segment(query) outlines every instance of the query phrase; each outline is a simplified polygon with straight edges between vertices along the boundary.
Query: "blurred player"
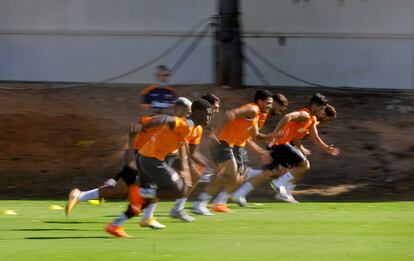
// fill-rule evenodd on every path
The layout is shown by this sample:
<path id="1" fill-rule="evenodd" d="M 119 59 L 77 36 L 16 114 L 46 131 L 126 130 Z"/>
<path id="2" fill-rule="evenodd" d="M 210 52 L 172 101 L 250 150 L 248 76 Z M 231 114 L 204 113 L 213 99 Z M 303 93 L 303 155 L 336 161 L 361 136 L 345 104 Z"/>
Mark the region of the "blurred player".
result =
<path id="1" fill-rule="evenodd" d="M 299 148 L 290 144 L 296 139 L 302 139 L 308 132 L 314 143 L 324 151 L 334 156 L 338 155 L 340 151 L 336 148 L 328 145 L 322 141 L 318 134 L 316 126 L 318 123 L 316 117 L 322 118 L 326 107 L 326 97 L 318 93 L 314 95 L 311 99 L 309 107 L 287 114 L 279 121 L 273 133 L 273 137 L 270 146 L 271 154 L 274 162 L 266 168 L 270 170 L 278 169 L 279 172 L 285 170 L 285 174 L 278 180 L 279 184 L 274 186 L 282 188 L 279 192 L 280 197 L 284 197 L 284 200 L 293 203 L 298 203 L 282 184 L 285 184 L 289 187 L 294 188 L 293 182 L 297 182 L 310 168 L 309 162 Z M 256 187 L 274 177 L 272 172 L 265 171 L 260 175 L 244 183 L 242 187 L 237 192 L 233 194 L 233 200 L 243 207 L 246 203 L 245 197 L 249 193 Z"/>
<path id="2" fill-rule="evenodd" d="M 84 202 L 88 200 L 96 199 L 120 197 L 125 197 L 128 192 L 128 187 L 135 183 L 137 172 L 135 157 L 136 152 L 132 151 L 124 151 L 124 166 L 121 172 L 117 174 L 115 178 L 108 181 L 105 186 L 87 191 L 81 191 L 76 188 L 71 191 L 69 195 L 68 202 L 65 209 L 66 214 L 69 215 L 74 207 L 80 202 Z M 128 137 L 128 148 L 137 151 L 147 142 L 151 139 L 151 138 L 161 127 L 157 126 L 146 130 L 145 132 L 140 132 Z M 191 111 L 191 101 L 184 97 L 181 97 L 176 100 L 174 107 L 174 115 L 181 118 L 187 117 Z M 143 116 L 140 120 L 141 125 L 147 123 L 153 119 L 153 116 Z M 171 161 L 173 161 L 174 157 L 170 156 Z"/>
<path id="3" fill-rule="evenodd" d="M 297 183 L 300 181 L 301 177 L 295 179 L 294 183 L 290 182 L 288 173 L 276 179 L 272 180 L 271 185 L 277 192 L 274 198 L 291 203 L 297 203 L 292 194 Z M 318 117 L 319 122 L 315 126 L 320 123 L 325 124 L 332 122 L 337 116 L 336 110 L 331 104 L 327 104 L 324 110 L 324 114 L 320 117 Z M 305 132 L 307 133 L 302 133 L 296 137 L 293 141 L 294 145 L 307 157 L 311 155 L 311 151 L 304 147 L 301 141 L 305 136 L 309 134 L 309 132 Z M 315 133 L 316 139 L 320 139 L 317 129 L 315 127 Z"/>
<path id="4" fill-rule="evenodd" d="M 234 146 L 242 146 L 251 138 L 258 136 L 258 124 L 260 113 L 267 112 L 272 106 L 273 100 L 271 92 L 260 90 L 256 92 L 253 102 L 227 112 L 227 118 L 223 124 L 221 124 L 217 130 L 218 135 L 215 137 L 214 152 L 215 159 L 219 166 L 219 168 L 224 170 L 222 175 L 217 175 L 214 181 L 213 180 L 199 196 L 197 201 L 193 205 L 193 212 L 197 214 L 206 215 L 211 215 L 210 211 L 206 208 L 208 203 L 216 193 L 220 190 L 222 185 L 224 187 L 223 191 L 217 196 L 215 203 L 214 210 L 221 212 L 229 212 L 227 205 L 228 198 L 235 188 L 240 178 L 239 173 L 239 168 L 244 165 L 237 163 L 236 156 L 234 150 Z M 255 151 L 261 158 L 264 162 L 268 159 L 268 155 L 266 151 L 262 149 L 252 141 L 249 141 L 255 149 Z"/>
<path id="5" fill-rule="evenodd" d="M 148 86 L 142 90 L 140 94 L 142 99 L 141 106 L 142 108 L 147 110 L 146 114 L 154 115 L 162 113 L 168 113 L 168 110 L 172 108 L 174 103 L 177 98 L 176 92 L 175 88 L 168 85 L 168 81 L 171 74 L 170 70 L 167 66 L 163 65 L 156 66 L 155 78 L 157 82 Z"/>
<path id="6" fill-rule="evenodd" d="M 204 100 L 200 99 L 193 102 L 191 109 L 192 111 L 190 119 L 186 119 L 164 115 L 155 118 L 149 123 L 134 127 L 139 131 L 152 127 L 162 125 L 162 129 L 158 132 L 139 150 L 137 159 L 138 177 L 140 188 L 138 193 L 130 193 L 131 203 L 126 212 L 107 225 L 106 230 L 110 234 L 121 237 L 128 236 L 122 228 L 123 223 L 130 218 L 140 213 L 142 208 L 152 208 L 146 214 L 153 217 L 158 200 L 157 189 L 167 188 L 171 189 L 171 193 L 180 197 L 186 196 L 192 185 L 189 170 L 187 155 L 187 146 L 186 141 L 193 130 L 194 126 L 201 125 L 203 126 L 209 124 L 212 115 L 212 111 L 210 103 Z M 179 153 L 180 170 L 178 172 L 168 165 L 165 161 L 167 155 L 178 149 Z"/>
<path id="7" fill-rule="evenodd" d="M 190 216 L 183 211 L 187 200 L 192 191 L 193 191 L 204 171 L 208 167 L 212 167 L 214 164 L 210 162 L 210 160 L 200 153 L 199 148 L 201 141 L 203 133 L 203 125 L 198 125 L 193 128 L 192 132 L 187 139 L 188 146 L 189 164 L 190 169 L 192 186 L 191 188 L 183 198 L 177 199 L 173 208 L 170 212 L 170 217 L 178 218 L 186 222 L 190 222 L 194 221 L 194 218 Z M 216 95 L 209 93 L 201 95 L 201 99 L 208 101 L 211 105 L 212 109 L 212 118 L 219 112 L 220 100 Z"/>

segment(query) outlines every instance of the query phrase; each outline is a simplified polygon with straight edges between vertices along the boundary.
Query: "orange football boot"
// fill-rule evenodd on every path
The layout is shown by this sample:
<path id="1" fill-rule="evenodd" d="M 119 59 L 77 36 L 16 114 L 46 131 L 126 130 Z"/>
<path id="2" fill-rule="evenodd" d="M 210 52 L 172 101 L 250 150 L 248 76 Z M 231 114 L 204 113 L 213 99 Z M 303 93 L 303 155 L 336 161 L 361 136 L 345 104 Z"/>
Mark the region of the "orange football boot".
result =
<path id="1" fill-rule="evenodd" d="M 227 204 L 214 204 L 213 209 L 212 207 L 213 211 L 218 212 L 229 213 L 233 212 L 228 208 Z"/>
<path id="2" fill-rule="evenodd" d="M 123 227 L 119 226 L 116 226 L 111 223 L 108 223 L 105 229 L 106 232 L 117 237 L 131 237 L 124 231 Z"/>

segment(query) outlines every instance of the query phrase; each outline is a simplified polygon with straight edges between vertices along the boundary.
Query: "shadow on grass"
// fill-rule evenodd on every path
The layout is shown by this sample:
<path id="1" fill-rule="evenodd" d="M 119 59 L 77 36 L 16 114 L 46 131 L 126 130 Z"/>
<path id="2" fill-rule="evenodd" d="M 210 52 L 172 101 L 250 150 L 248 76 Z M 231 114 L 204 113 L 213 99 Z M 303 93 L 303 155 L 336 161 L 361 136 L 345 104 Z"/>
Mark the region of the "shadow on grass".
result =
<path id="1" fill-rule="evenodd" d="M 35 229 L 37 228 L 33 228 L 31 229 L 12 229 L 9 231 L 86 231 L 84 230 L 78 229 L 74 229 L 66 228 L 68 229 L 62 228 L 41 228 Z"/>
<path id="2" fill-rule="evenodd" d="M 42 223 L 53 224 L 85 224 L 92 223 L 101 224 L 104 222 L 94 221 L 45 221 Z"/>
<path id="3" fill-rule="evenodd" d="M 65 236 L 53 237 L 48 236 L 44 237 L 27 237 L 23 239 L 32 240 L 52 240 L 69 239 L 107 239 L 114 238 L 116 237 L 106 236 Z"/>

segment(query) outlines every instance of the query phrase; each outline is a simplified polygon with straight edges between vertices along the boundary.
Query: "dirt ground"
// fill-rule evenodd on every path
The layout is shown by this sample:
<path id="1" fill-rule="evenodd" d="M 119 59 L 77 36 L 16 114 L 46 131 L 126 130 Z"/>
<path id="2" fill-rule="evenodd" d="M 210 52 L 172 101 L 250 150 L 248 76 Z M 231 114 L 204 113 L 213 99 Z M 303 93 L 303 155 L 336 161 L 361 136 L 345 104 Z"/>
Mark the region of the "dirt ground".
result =
<path id="1" fill-rule="evenodd" d="M 129 123 L 139 117 L 139 98 L 138 94 L 142 87 L 128 85 L 78 88 L 61 88 L 57 85 L 1 83 L 0 91 L 0 198 L 64 198 L 71 188 L 89 189 L 101 185 L 104 180 L 114 176 L 121 167 L 121 150 L 126 141 L 126 133 Z M 321 136 L 329 143 L 334 144 L 342 150 L 340 156 L 335 158 L 321 152 L 307 140 L 304 142 L 313 152 L 310 158 L 311 169 L 299 186 L 296 193 L 299 200 L 414 200 L 414 91 L 373 91 L 302 88 L 289 88 L 273 88 L 273 92 L 282 92 L 290 99 L 289 111 L 304 107 L 314 92 L 320 91 L 326 95 L 338 111 L 338 119 L 332 123 L 319 128 Z M 208 86 L 181 86 L 177 88 L 179 95 L 195 98 L 204 92 L 213 92 L 221 98 L 223 111 L 251 101 L 255 88 L 231 90 Z M 271 193 L 269 186 L 265 186 L 252 195 L 261 199 L 271 199 Z M 269 131 L 275 126 L 277 119 L 273 117 L 268 122 L 264 130 Z M 257 167 L 257 160 L 252 156 L 252 165 Z"/>

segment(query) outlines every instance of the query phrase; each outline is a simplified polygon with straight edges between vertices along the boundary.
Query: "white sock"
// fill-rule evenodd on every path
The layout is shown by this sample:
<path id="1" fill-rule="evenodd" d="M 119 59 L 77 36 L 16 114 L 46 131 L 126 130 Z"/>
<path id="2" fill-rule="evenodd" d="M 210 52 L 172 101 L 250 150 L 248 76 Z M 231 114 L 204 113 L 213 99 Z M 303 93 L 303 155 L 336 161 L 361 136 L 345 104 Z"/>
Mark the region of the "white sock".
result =
<path id="1" fill-rule="evenodd" d="M 286 190 L 288 194 L 292 194 L 296 186 L 296 185 L 291 182 L 292 181 L 287 181 L 289 182 L 284 183 L 284 185 L 286 188 Z"/>
<path id="2" fill-rule="evenodd" d="M 287 172 L 281 176 L 276 179 L 272 180 L 272 182 L 277 188 L 278 186 L 278 188 L 291 180 L 295 179 L 294 178 L 292 174 L 289 171 Z"/>
<path id="3" fill-rule="evenodd" d="M 118 226 L 122 226 L 127 219 L 128 221 L 128 217 L 124 214 L 121 214 L 120 216 L 115 219 L 112 223 L 112 225 Z"/>
<path id="4" fill-rule="evenodd" d="M 99 199 L 99 189 L 97 188 L 98 189 L 88 190 L 90 191 L 81 192 L 79 196 L 79 202 L 82 202 L 93 199 Z"/>
<path id="5" fill-rule="evenodd" d="M 258 169 L 249 168 L 247 173 L 246 180 L 248 180 L 259 175 L 263 172 L 262 170 Z"/>
<path id="6" fill-rule="evenodd" d="M 183 210 L 185 206 L 185 204 L 187 200 L 187 198 L 179 198 L 181 199 L 177 199 L 175 202 L 175 204 L 173 208 L 174 209 L 178 211 Z"/>
<path id="7" fill-rule="evenodd" d="M 226 204 L 228 200 L 229 196 L 229 194 L 227 192 L 223 191 L 221 192 L 220 192 L 217 196 L 214 201 L 215 204 Z"/>
<path id="8" fill-rule="evenodd" d="M 233 196 L 236 197 L 246 197 L 253 189 L 254 191 L 254 186 L 249 182 L 245 182 L 237 191 L 233 193 Z"/>
<path id="9" fill-rule="evenodd" d="M 206 202 L 208 203 L 212 198 L 212 196 L 206 192 L 202 192 L 202 194 L 201 192 L 198 198 L 198 201 Z"/>
<path id="10" fill-rule="evenodd" d="M 152 203 L 146 207 L 143 211 L 142 218 L 142 220 L 145 220 L 150 218 L 153 217 L 156 207 L 157 203 Z"/>

